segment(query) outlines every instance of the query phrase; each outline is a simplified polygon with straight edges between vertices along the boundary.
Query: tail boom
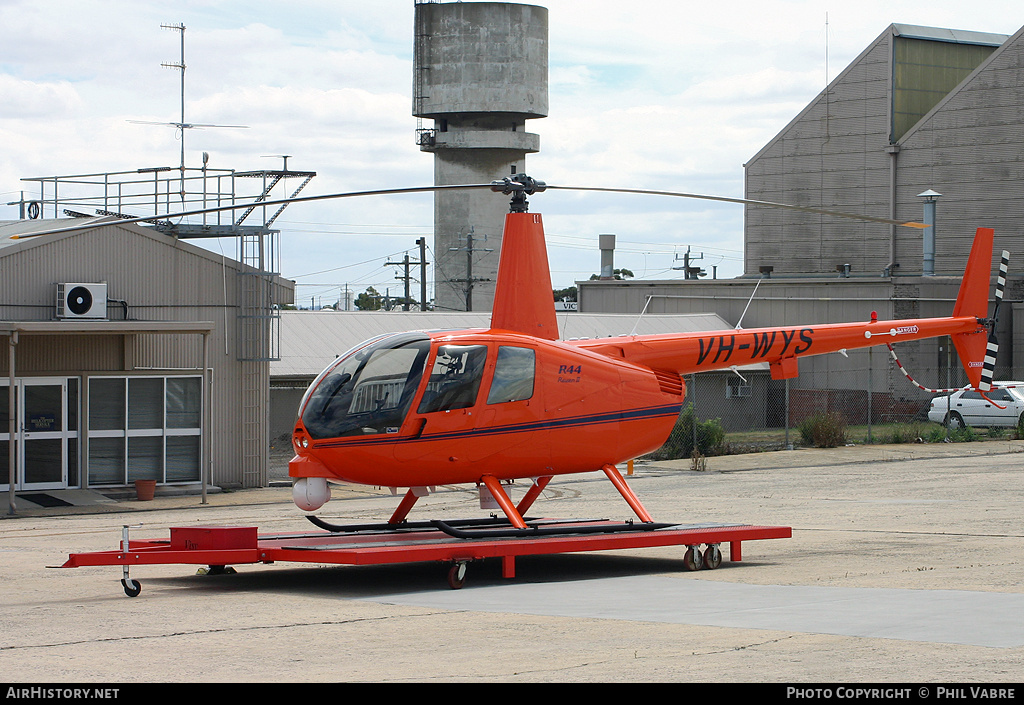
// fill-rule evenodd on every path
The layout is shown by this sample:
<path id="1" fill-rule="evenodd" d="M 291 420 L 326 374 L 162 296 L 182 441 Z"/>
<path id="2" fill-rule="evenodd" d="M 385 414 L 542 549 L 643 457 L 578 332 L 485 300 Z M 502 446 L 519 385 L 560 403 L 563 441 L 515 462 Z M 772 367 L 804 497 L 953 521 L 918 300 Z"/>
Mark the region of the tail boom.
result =
<path id="1" fill-rule="evenodd" d="M 733 330 L 710 333 L 688 333 L 610 338 L 572 343 L 582 348 L 656 369 L 671 370 L 681 374 L 732 368 L 757 363 L 769 363 L 773 379 L 797 377 L 797 358 L 950 335 L 971 385 L 984 391 L 990 388 L 995 362 L 996 343 L 988 335 L 992 321 L 987 318 L 992 248 L 994 233 L 990 228 L 978 228 L 952 315 L 944 318 L 907 319 L 809 326 Z M 1005 277 L 1005 254 L 1000 277 Z"/>
<path id="2" fill-rule="evenodd" d="M 645 336 L 631 336 L 571 342 L 578 347 L 656 369 L 672 370 L 681 374 L 723 369 L 759 363 L 769 363 L 774 378 L 796 377 L 796 358 L 948 335 L 971 343 L 979 339 L 984 352 L 986 328 L 973 316 L 924 319 L 911 319 L 798 327 L 748 329 L 707 333 L 668 334 Z"/>

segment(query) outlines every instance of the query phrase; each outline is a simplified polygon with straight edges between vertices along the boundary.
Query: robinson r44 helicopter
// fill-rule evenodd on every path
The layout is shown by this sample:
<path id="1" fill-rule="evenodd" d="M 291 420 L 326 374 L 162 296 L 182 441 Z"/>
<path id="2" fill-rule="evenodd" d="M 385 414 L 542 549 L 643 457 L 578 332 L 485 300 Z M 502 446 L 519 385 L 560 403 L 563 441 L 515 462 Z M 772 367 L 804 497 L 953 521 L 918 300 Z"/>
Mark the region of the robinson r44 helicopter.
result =
<path id="1" fill-rule="evenodd" d="M 937 318 L 865 322 L 559 341 L 541 214 L 529 213 L 526 196 L 555 187 L 521 174 L 489 185 L 492 190 L 512 196 L 511 211 L 506 217 L 490 329 L 421 331 L 388 335 L 369 340 L 340 356 L 315 379 L 302 399 L 292 437 L 295 454 L 289 465 L 295 505 L 312 513 L 330 500 L 333 481 L 408 489 L 387 524 L 403 524 L 417 500 L 437 485 L 474 484 L 488 489 L 507 519 L 506 535 L 540 535 L 523 517 L 553 476 L 603 471 L 645 527 L 656 525 L 616 467 L 663 445 L 681 412 L 685 393 L 683 375 L 767 361 L 773 380 L 797 377 L 799 357 L 928 338 L 950 335 L 972 386 L 984 393 L 991 388 L 996 349 L 994 327 L 1005 278 L 1006 252 L 996 290 L 996 312 L 988 319 L 993 230 L 979 227 L 951 317 Z M 505 488 L 510 481 L 533 480 L 523 499 L 514 504 Z M 650 192 L 781 207 L 860 218 L 839 213 L 738 199 Z M 312 515 L 313 524 L 333 528 Z"/>

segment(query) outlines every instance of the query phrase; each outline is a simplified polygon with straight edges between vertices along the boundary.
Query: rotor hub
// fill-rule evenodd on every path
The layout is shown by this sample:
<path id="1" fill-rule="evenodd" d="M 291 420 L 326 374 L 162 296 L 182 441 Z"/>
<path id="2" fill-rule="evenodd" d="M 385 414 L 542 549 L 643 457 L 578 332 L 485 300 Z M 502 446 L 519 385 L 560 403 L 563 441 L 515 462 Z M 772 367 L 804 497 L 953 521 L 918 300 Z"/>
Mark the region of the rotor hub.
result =
<path id="1" fill-rule="evenodd" d="M 528 202 L 525 196 L 545 191 L 547 187 L 545 182 L 536 180 L 524 173 L 520 173 L 513 176 L 491 182 L 491 190 L 513 196 L 510 202 L 510 213 L 523 213 L 528 212 Z"/>

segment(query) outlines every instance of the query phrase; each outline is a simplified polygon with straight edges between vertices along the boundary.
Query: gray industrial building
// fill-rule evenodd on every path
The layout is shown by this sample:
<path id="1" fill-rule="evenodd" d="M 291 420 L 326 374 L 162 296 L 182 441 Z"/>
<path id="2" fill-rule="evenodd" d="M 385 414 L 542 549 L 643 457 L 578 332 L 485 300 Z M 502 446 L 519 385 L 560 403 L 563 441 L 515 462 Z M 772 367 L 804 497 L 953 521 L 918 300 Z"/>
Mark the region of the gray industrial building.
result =
<path id="1" fill-rule="evenodd" d="M 907 221 L 922 221 L 927 191 L 935 192 L 934 254 L 929 253 L 921 230 L 748 204 L 745 217 L 745 276 L 734 280 L 592 281 L 579 283 L 580 311 L 635 312 L 642 310 L 661 313 L 713 311 L 735 325 L 745 310 L 743 328 L 868 320 L 873 310 L 883 319 L 950 315 L 976 227 L 993 227 L 996 233 L 995 266 L 1002 249 L 1011 251 L 1011 272 L 998 327 L 1000 350 L 995 379 L 1020 379 L 1024 358 L 1024 282 L 1013 274 L 1013 252 L 1021 253 L 1024 204 L 1020 196 L 1024 156 L 1024 29 L 1011 36 L 894 24 L 886 28 L 840 75 L 745 165 L 746 198 Z M 819 401 L 846 394 L 870 401 L 873 415 L 917 416 L 930 396 L 906 381 L 884 348 L 801 360 L 794 388 L 810 391 Z M 901 345 L 897 351 L 903 364 L 926 386 L 962 385 L 966 382 L 944 338 Z"/>
<path id="2" fill-rule="evenodd" d="M 434 121 L 431 127 L 420 126 L 417 132 L 420 150 L 434 154 L 435 185 L 484 184 L 526 171 L 526 155 L 540 151 L 540 136 L 526 131 L 526 120 L 546 117 L 548 110 L 548 12 L 544 7 L 497 2 L 463 3 L 417 2 L 415 6 L 414 68 L 412 112 L 415 117 Z M 487 311 L 491 308 L 507 201 L 487 191 L 436 192 L 435 196 L 434 247 L 435 308 L 442 311 Z"/>
<path id="3" fill-rule="evenodd" d="M 0 489 L 12 494 L 78 488 L 117 490 L 139 479 L 155 479 L 160 485 L 199 489 L 204 476 L 216 487 L 256 487 L 267 483 L 269 360 L 247 356 L 242 349 L 250 343 L 243 280 L 253 277 L 270 285 L 268 293 L 277 304 L 292 302 L 293 284 L 154 229 L 135 224 L 96 220 L 96 228 L 41 234 L 84 221 L 78 218 L 0 222 L 0 333 L 8 344 L 0 362 Z"/>

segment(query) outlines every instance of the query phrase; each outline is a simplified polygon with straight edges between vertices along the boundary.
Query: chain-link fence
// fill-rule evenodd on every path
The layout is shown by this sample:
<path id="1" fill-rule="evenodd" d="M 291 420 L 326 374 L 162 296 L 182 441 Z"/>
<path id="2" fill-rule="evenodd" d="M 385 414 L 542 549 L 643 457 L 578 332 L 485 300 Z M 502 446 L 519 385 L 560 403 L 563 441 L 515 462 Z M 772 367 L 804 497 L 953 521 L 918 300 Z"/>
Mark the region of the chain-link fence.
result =
<path id="1" fill-rule="evenodd" d="M 920 389 L 958 389 L 968 384 L 966 374 L 948 347 L 948 338 L 901 345 L 897 352 L 905 374 L 885 346 L 801 359 L 799 376 L 790 380 L 772 380 L 767 365 L 685 376 L 686 392 L 682 415 L 667 443 L 652 456 L 656 458 L 693 458 L 694 448 L 701 456 L 791 448 L 816 444 L 807 429 L 836 434 L 838 443 L 882 443 L 944 440 L 949 434 L 944 425 L 927 418 L 932 399 L 943 399 L 949 395 Z M 994 436 L 1014 433 L 1018 422 L 1011 407 L 1004 420 L 984 433 Z M 995 381 L 1012 379 L 1013 371 L 1010 367 L 996 367 Z"/>

